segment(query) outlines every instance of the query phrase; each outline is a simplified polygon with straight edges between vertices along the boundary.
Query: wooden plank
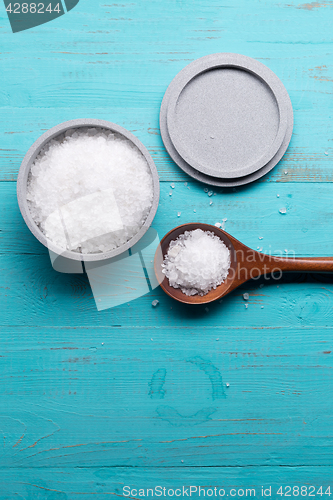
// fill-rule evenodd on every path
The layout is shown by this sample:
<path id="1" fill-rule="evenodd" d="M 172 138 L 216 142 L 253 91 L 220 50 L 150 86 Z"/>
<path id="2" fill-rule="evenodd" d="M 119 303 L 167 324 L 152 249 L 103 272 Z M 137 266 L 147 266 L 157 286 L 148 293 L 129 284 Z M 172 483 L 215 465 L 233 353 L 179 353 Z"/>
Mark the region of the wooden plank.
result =
<path id="1" fill-rule="evenodd" d="M 98 312 L 87 276 L 61 274 L 50 269 L 48 255 L 20 256 L 0 256 L 1 277 L 0 286 L 0 298 L 2 305 L 0 324 L 6 326 L 13 325 L 92 326 L 96 327 L 109 325 L 148 326 L 159 328 L 160 325 L 179 326 L 189 329 L 206 326 L 219 326 L 222 320 L 224 326 L 247 327 L 269 326 L 273 327 L 286 326 L 291 327 L 316 325 L 323 327 L 332 326 L 333 302 L 332 277 L 323 275 L 286 275 L 282 281 L 257 281 L 249 282 L 235 291 L 223 300 L 222 304 L 218 302 L 206 306 L 194 307 L 181 305 L 170 298 L 159 288 L 142 297 L 114 308 Z M 242 297 L 245 292 L 249 293 L 248 310 Z M 160 302 L 159 307 L 154 309 L 151 302 L 156 299 Z"/>
<path id="2" fill-rule="evenodd" d="M 194 181 L 186 183 L 178 182 L 173 190 L 168 182 L 161 183 L 160 203 L 153 225 L 161 238 L 172 228 L 187 222 L 203 222 L 211 224 L 227 219 L 225 226 L 226 231 L 253 249 L 262 248 L 263 252 L 279 255 L 288 253 L 300 256 L 332 256 L 333 235 L 331 230 L 333 183 L 309 183 L 296 184 L 292 183 L 270 184 L 255 183 L 235 190 L 219 189 L 206 193 L 203 184 Z M 0 212 L 2 220 L 0 238 L 1 254 L 46 254 L 45 249 L 31 234 L 22 218 L 17 204 L 15 183 L 0 183 Z M 284 208 L 288 211 L 283 215 L 278 211 Z"/>
<path id="3" fill-rule="evenodd" d="M 202 324 L 199 328 L 148 328 L 144 325 L 136 328 L 90 328 L 10 327 L 1 329 L 1 359 L 2 413 L 0 418 L 3 437 L 1 467 L 48 468 L 59 467 L 160 466 L 190 466 L 307 465 L 331 465 L 332 430 L 332 405 L 327 396 L 332 388 L 332 328 L 228 328 L 224 326 L 209 328 Z"/>
<path id="4" fill-rule="evenodd" d="M 173 468 L 161 467 L 147 468 L 143 467 L 129 468 L 124 467 L 110 468 L 67 468 L 47 469 L 43 468 L 27 469 L 7 469 L 0 472 L 1 500 L 11 500 L 15 498 L 50 500 L 79 500 L 83 498 L 104 500 L 113 495 L 117 497 L 123 497 L 123 492 L 127 493 L 129 488 L 133 495 L 129 498 L 144 498 L 148 497 L 159 498 L 161 492 L 163 497 L 170 498 L 181 493 L 183 499 L 187 495 L 191 498 L 201 498 L 205 495 L 210 495 L 209 489 L 213 489 L 213 498 L 219 498 L 218 494 L 231 497 L 248 497 L 263 497 L 262 487 L 267 495 L 271 487 L 271 498 L 275 500 L 282 497 L 276 493 L 280 490 L 287 494 L 289 484 L 297 493 L 297 487 L 304 492 L 317 494 L 321 485 L 324 499 L 330 496 L 324 496 L 330 483 L 330 479 L 332 475 L 332 467 L 292 467 L 264 466 L 262 467 L 219 467 L 211 468 L 185 467 Z M 199 485 L 202 489 L 199 496 Z"/>

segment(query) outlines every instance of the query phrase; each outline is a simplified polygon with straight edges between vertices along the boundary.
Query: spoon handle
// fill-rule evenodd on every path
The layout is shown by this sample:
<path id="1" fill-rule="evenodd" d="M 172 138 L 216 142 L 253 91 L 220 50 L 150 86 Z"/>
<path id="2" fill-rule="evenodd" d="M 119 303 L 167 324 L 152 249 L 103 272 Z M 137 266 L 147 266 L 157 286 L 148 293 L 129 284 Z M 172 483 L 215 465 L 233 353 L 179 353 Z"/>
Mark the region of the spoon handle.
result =
<path id="1" fill-rule="evenodd" d="M 269 268 L 268 272 L 273 272 L 279 270 L 287 272 L 290 271 L 315 272 L 333 272 L 333 257 L 303 258 L 297 258 L 269 257 Z"/>

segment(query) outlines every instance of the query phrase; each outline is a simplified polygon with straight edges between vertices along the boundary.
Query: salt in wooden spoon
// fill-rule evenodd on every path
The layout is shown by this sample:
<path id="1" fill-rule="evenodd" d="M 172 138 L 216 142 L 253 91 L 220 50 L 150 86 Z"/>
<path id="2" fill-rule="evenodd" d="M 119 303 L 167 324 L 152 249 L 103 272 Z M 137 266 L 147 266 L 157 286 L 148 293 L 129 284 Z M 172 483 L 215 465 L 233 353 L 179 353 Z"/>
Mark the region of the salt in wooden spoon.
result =
<path id="1" fill-rule="evenodd" d="M 291 271 L 308 272 L 333 272 L 333 257 L 294 258 L 276 257 L 258 252 L 249 248 L 218 227 L 207 224 L 199 223 L 187 223 L 179 226 L 173 229 L 165 235 L 161 242 L 159 249 L 156 251 L 154 263 L 155 271 L 156 276 L 163 290 L 171 297 L 183 303 L 190 304 L 206 304 L 219 299 L 225 296 L 244 283 L 252 279 L 257 279 L 262 275 L 266 275 Z M 197 295 L 189 296 L 185 295 L 179 288 L 177 289 L 170 286 L 168 278 L 162 272 L 162 264 L 169 247 L 170 242 L 177 239 L 179 235 L 187 231 L 192 231 L 198 229 L 215 233 L 224 243 L 230 249 L 231 263 L 229 273 L 225 281 L 215 289 L 213 289 L 204 296 Z"/>

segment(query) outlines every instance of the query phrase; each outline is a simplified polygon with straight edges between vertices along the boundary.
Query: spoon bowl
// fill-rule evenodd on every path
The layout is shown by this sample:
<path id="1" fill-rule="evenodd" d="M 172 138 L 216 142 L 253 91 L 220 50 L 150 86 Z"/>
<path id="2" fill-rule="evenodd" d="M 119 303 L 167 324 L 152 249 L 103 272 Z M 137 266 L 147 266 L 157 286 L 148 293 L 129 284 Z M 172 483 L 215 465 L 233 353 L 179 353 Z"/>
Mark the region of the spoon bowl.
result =
<path id="1" fill-rule="evenodd" d="M 188 223 L 179 226 L 168 232 L 161 241 L 160 245 L 155 255 L 154 265 L 156 277 L 162 289 L 171 297 L 180 302 L 188 304 L 206 304 L 222 298 L 247 281 L 258 279 L 263 275 L 274 274 L 279 273 L 280 277 L 283 272 L 293 271 L 310 272 L 333 272 L 333 257 L 305 258 L 293 258 L 277 257 L 261 253 L 248 247 L 221 229 L 212 225 L 201 223 Z M 175 288 L 171 286 L 168 279 L 162 272 L 162 265 L 169 248 L 170 242 L 176 239 L 186 231 L 192 231 L 198 229 L 212 232 L 220 238 L 229 249 L 231 263 L 228 276 L 223 283 L 210 291 L 205 296 L 196 295 L 188 296 L 182 292 L 180 288 Z"/>

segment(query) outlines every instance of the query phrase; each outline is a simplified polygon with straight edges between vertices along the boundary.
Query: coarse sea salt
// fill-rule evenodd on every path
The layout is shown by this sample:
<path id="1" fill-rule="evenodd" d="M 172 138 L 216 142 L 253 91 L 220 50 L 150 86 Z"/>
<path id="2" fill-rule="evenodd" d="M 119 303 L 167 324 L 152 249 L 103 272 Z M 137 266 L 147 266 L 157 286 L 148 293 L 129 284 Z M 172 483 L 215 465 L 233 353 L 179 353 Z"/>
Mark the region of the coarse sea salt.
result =
<path id="1" fill-rule="evenodd" d="M 169 280 L 170 285 L 175 288 L 180 288 L 183 293 L 189 296 L 198 295 L 202 296 L 207 294 L 210 290 L 214 289 L 224 281 L 228 275 L 230 267 L 230 251 L 220 238 L 212 232 L 198 229 L 191 231 L 186 231 L 175 240 L 170 242 L 169 248 L 162 265 L 162 271 Z"/>
<path id="2" fill-rule="evenodd" d="M 100 128 L 81 128 L 70 130 L 47 143 L 34 162 L 28 177 L 27 190 L 27 199 L 30 212 L 35 222 L 48 239 L 61 249 L 84 253 L 97 253 L 110 251 L 124 244 L 136 235 L 146 220 L 153 202 L 153 179 L 148 163 L 144 157 L 134 144 L 119 134 Z"/>

